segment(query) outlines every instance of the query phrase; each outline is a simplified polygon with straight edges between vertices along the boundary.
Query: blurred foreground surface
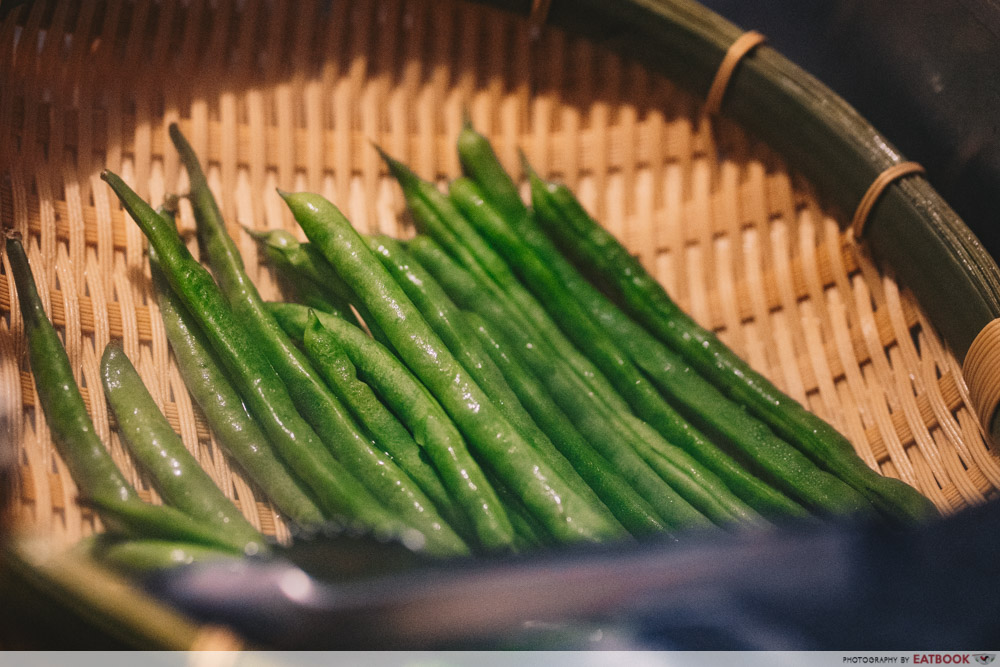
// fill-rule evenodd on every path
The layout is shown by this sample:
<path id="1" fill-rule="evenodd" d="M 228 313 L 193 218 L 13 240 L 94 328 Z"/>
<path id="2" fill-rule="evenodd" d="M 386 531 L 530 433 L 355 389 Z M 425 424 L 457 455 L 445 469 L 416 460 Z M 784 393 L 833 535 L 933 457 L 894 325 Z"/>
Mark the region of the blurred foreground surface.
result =
<path id="1" fill-rule="evenodd" d="M 307 545 L 289 554 L 305 568 L 286 563 L 248 563 L 238 568 L 208 567 L 158 576 L 149 580 L 146 587 L 200 620 L 229 624 L 264 646 L 287 649 L 588 649 L 775 650 L 908 650 L 979 649 L 994 645 L 1000 634 L 1000 530 L 1000 501 L 913 529 L 887 529 L 885 525 L 795 526 L 771 532 L 691 540 L 683 545 L 650 543 L 494 561 L 431 565 L 407 560 L 396 548 L 371 546 L 371 561 L 389 563 L 379 575 L 337 581 L 338 560 L 356 561 L 361 545 Z"/>

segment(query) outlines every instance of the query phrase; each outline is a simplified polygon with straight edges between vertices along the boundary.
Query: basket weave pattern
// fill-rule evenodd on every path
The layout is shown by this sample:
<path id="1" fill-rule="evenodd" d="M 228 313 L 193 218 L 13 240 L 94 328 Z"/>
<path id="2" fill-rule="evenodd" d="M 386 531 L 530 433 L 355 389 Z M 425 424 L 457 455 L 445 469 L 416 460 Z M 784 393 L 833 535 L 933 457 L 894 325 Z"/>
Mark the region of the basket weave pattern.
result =
<path id="1" fill-rule="evenodd" d="M 542 175 L 561 178 L 576 190 L 589 210 L 640 255 L 680 304 L 791 395 L 843 430 L 867 464 L 915 485 L 946 513 L 984 501 L 1000 489 L 1000 460 L 984 440 L 958 368 L 911 297 L 870 261 L 779 158 L 734 127 L 701 118 L 699 102 L 655 75 L 588 42 L 547 29 L 536 42 L 526 21 L 472 4 L 410 0 L 309 2 L 253 1 L 40 2 L 12 10 L 0 26 L 0 221 L 21 232 L 47 310 L 61 332 L 96 427 L 120 467 L 149 500 L 157 497 L 120 444 L 101 389 L 98 361 L 108 340 L 118 339 L 188 448 L 257 527 L 284 540 L 288 531 L 272 507 L 218 449 L 177 374 L 151 293 L 142 235 L 97 176 L 103 167 L 118 172 L 143 196 L 158 204 L 166 193 L 185 191 L 185 177 L 167 137 L 166 126 L 176 120 L 202 159 L 226 219 L 264 298 L 278 298 L 281 293 L 242 226 L 296 228 L 273 188 L 318 190 L 343 209 L 361 230 L 411 235 L 401 195 L 368 142 L 375 141 L 427 178 L 447 179 L 460 173 L 454 143 L 466 108 L 477 128 L 491 136 L 502 160 L 516 173 L 520 146 Z M 20 315 L 5 258 L 0 284 L 0 424 L 3 446 L 16 449 L 15 515 L 20 523 L 66 544 L 99 528 L 94 516 L 74 503 L 75 487 L 50 442 L 29 371 Z M 183 205 L 179 222 L 197 253 L 190 208 Z"/>

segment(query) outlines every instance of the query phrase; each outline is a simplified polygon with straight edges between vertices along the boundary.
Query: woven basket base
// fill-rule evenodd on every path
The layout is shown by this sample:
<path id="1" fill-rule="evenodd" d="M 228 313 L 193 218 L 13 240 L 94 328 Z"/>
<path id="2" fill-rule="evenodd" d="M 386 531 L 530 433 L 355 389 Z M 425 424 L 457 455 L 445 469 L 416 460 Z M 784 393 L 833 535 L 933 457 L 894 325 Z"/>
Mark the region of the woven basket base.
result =
<path id="1" fill-rule="evenodd" d="M 842 233 L 837 221 L 774 155 L 733 127 L 701 119 L 698 102 L 636 64 L 551 29 L 532 42 L 526 22 L 476 5 L 419 0 L 318 3 L 266 2 L 164 3 L 35 3 L 13 10 L 0 27 L 0 209 L 3 225 L 21 231 L 47 310 L 61 332 L 97 429 L 118 464 L 149 500 L 158 499 L 120 444 L 100 387 L 97 361 L 108 340 L 118 339 L 189 449 L 257 527 L 284 540 L 289 535 L 279 516 L 214 443 L 174 366 L 150 289 L 142 237 L 97 175 L 105 166 L 117 172 L 153 203 L 186 186 L 165 130 L 176 120 L 208 167 L 209 179 L 252 275 L 265 299 L 281 294 L 240 225 L 297 229 L 273 188 L 317 190 L 339 205 L 362 230 L 409 236 L 402 198 L 368 141 L 375 141 L 427 178 L 446 179 L 460 174 L 454 145 L 464 110 L 493 141 L 504 164 L 518 174 L 517 148 L 523 149 L 541 174 L 567 181 L 591 211 L 632 248 L 685 308 L 791 395 L 844 431 L 868 465 L 915 485 L 946 513 L 985 501 L 1000 489 L 1000 462 L 983 437 L 955 360 L 941 344 L 914 300 Z M 5 258 L 0 283 L 0 424 L 18 470 L 13 511 L 20 524 L 67 544 L 99 528 L 92 514 L 76 505 L 74 484 L 52 446 L 28 368 L 22 324 Z M 183 207 L 178 224 L 190 235 L 194 225 L 189 207 Z"/>

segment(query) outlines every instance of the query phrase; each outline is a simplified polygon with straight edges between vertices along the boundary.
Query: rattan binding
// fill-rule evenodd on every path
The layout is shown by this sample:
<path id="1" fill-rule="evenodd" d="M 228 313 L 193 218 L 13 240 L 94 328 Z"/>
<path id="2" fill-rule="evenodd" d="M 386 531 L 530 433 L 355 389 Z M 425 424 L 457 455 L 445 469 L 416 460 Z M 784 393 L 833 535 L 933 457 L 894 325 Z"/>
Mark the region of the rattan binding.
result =
<path id="1" fill-rule="evenodd" d="M 989 323 L 977 336 L 970 347 L 963 364 L 963 373 L 967 382 L 972 403 L 980 417 L 985 431 L 990 433 L 990 426 L 1000 405 L 1000 318 Z"/>
<path id="2" fill-rule="evenodd" d="M 860 239 L 862 236 L 872 210 L 885 189 L 901 178 L 911 175 L 925 174 L 925 169 L 917 162 L 900 162 L 886 169 L 876 177 L 861 199 L 852 218 L 849 228 L 856 239 Z"/>
<path id="3" fill-rule="evenodd" d="M 719 113 L 729 83 L 741 60 L 749 54 L 752 50 L 766 41 L 766 36 L 756 31 L 748 31 L 735 40 L 728 49 L 714 76 L 706 97 L 704 112 L 709 115 L 714 115 Z"/>

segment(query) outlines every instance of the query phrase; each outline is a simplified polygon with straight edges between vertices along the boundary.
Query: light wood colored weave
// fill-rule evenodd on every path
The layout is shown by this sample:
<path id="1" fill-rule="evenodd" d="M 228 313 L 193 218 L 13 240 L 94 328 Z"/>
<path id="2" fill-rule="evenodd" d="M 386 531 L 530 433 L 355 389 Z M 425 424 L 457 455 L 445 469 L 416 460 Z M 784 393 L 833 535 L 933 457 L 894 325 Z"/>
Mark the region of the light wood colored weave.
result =
<path id="1" fill-rule="evenodd" d="M 280 518 L 217 448 L 177 375 L 150 290 L 143 238 L 97 175 L 103 167 L 114 170 L 154 203 L 186 186 L 165 127 L 177 120 L 208 168 L 210 183 L 264 298 L 279 296 L 270 272 L 259 266 L 255 244 L 238 226 L 296 228 L 273 189 L 315 189 L 337 203 L 361 229 L 409 235 L 401 196 L 368 141 L 376 141 L 425 177 L 445 179 L 460 173 L 454 146 L 464 107 L 515 172 L 519 146 L 542 174 L 568 181 L 591 211 L 632 248 L 682 305 L 789 393 L 844 431 L 868 464 L 915 485 L 946 513 L 982 502 L 1000 489 L 1000 458 L 986 445 L 958 366 L 910 296 L 874 264 L 779 158 L 725 122 L 704 120 L 697 101 L 636 64 L 549 28 L 532 41 L 528 22 L 471 4 L 423 0 L 296 2 L 274 0 L 38 3 L 14 9 L 0 27 L 0 221 L 22 232 L 47 310 L 62 333 L 98 431 L 129 478 L 156 500 L 118 440 L 101 391 L 97 362 L 107 341 L 118 338 L 186 444 L 248 516 L 266 532 L 288 537 Z M 16 519 L 66 544 L 100 527 L 74 501 L 75 487 L 50 442 L 27 364 L 22 324 L 5 259 L 0 282 L 0 419 L 4 447 L 17 448 Z M 178 224 L 192 231 L 191 209 L 184 207 Z"/>

